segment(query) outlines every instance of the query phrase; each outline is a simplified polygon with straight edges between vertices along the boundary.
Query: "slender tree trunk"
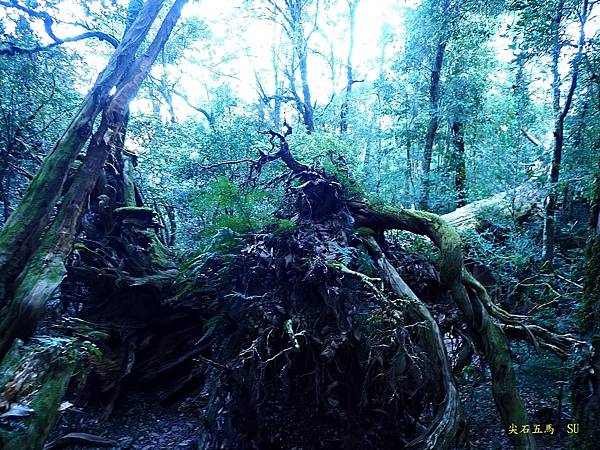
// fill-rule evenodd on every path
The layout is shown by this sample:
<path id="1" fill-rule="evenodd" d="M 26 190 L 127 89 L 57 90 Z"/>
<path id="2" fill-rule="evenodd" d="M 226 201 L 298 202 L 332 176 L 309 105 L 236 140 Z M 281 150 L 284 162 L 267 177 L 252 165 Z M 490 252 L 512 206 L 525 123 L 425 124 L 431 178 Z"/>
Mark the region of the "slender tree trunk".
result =
<path id="1" fill-rule="evenodd" d="M 419 208 L 423 210 L 427 210 L 429 206 L 429 200 L 431 183 L 430 176 L 431 164 L 435 137 L 439 126 L 440 114 L 440 79 L 447 42 L 442 39 L 438 44 L 435 57 L 434 64 L 431 74 L 430 89 L 430 97 L 431 113 L 425 138 L 425 142 L 422 165 L 423 171 L 422 175 L 423 177 L 421 195 L 419 202 Z"/>
<path id="2" fill-rule="evenodd" d="M 546 199 L 543 236 L 543 245 L 542 258 L 547 263 L 552 264 L 554 256 L 556 228 L 557 192 L 564 141 L 564 123 L 570 109 L 577 84 L 580 64 L 583 54 L 583 50 L 585 43 L 585 32 L 584 28 L 588 12 L 588 0 L 584 0 L 582 4 L 578 50 L 572 62 L 571 75 L 571 81 L 564 104 L 561 108 L 561 81 L 559 71 L 559 64 L 562 45 L 560 37 L 560 32 L 563 15 L 564 2 L 560 1 L 554 21 L 554 25 L 552 65 L 553 81 L 552 87 L 553 95 L 553 109 L 555 114 L 554 141 L 549 181 L 548 194 Z"/>
<path id="3" fill-rule="evenodd" d="M 304 49 L 299 56 L 300 58 L 299 64 L 303 97 L 303 119 L 308 132 L 312 132 L 315 130 L 314 121 L 314 113 L 312 104 L 311 95 L 308 78 L 307 55 L 306 49 Z"/>
<path id="4" fill-rule="evenodd" d="M 173 97 L 170 89 L 168 84 L 167 75 L 167 65 L 166 56 L 164 50 L 161 53 L 161 61 L 162 71 L 160 83 L 160 87 L 161 93 L 167 105 L 170 117 L 171 123 L 176 124 L 176 118 L 173 103 Z"/>
<path id="5" fill-rule="evenodd" d="M 412 156 L 411 152 L 412 142 L 412 138 L 409 136 L 407 136 L 406 143 L 406 163 L 404 172 L 405 182 L 405 195 L 406 199 L 412 199 L 412 181 L 413 177 L 412 170 Z"/>
<path id="6" fill-rule="evenodd" d="M 288 10 L 288 15 L 284 18 L 289 26 L 286 29 L 293 46 L 294 54 L 298 61 L 298 65 L 300 74 L 300 85 L 302 93 L 302 98 L 297 91 L 295 81 L 295 72 L 294 61 L 292 61 L 291 68 L 287 75 L 291 90 L 298 110 L 302 117 L 303 122 L 306 128 L 309 133 L 315 131 L 314 118 L 314 114 L 311 96 L 311 91 L 308 76 L 308 43 L 304 32 L 303 21 L 303 13 L 305 6 L 304 0 L 291 0 L 286 2 Z"/>
<path id="7" fill-rule="evenodd" d="M 467 196 L 466 187 L 466 170 L 465 155 L 464 132 L 464 127 L 462 122 L 454 120 L 451 126 L 452 142 L 454 149 L 452 160 L 453 160 L 454 182 L 455 191 L 457 196 L 456 207 L 459 208 L 466 205 Z"/>
<path id="8" fill-rule="evenodd" d="M 347 82 L 340 114 L 340 131 L 342 135 L 346 135 L 348 128 L 348 120 L 349 110 L 352 93 L 352 89 L 354 82 L 352 59 L 353 55 L 355 32 L 355 19 L 356 9 L 360 0 L 351 0 L 348 2 L 349 10 L 348 14 L 349 26 L 349 45 L 346 68 L 347 76 Z"/>

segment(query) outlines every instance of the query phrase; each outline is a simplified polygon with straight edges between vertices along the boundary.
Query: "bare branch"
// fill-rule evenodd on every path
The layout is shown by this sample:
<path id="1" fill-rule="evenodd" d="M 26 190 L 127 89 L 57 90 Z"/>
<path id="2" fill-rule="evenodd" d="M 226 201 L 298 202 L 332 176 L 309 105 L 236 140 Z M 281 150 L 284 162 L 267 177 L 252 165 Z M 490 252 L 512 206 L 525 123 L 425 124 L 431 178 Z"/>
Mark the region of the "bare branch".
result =
<path id="1" fill-rule="evenodd" d="M 93 38 L 107 42 L 116 48 L 120 42 L 116 38 L 106 33 L 99 31 L 87 31 L 78 35 L 65 38 L 59 38 L 54 32 L 53 28 L 55 21 L 47 11 L 37 11 L 22 5 L 15 0 L 0 0 L 0 5 L 10 8 L 14 8 L 27 14 L 31 17 L 39 19 L 44 22 L 44 29 L 53 42 L 47 45 L 36 45 L 30 48 L 22 47 L 13 43 L 3 42 L 4 48 L 0 48 L 0 55 L 4 55 L 13 56 L 21 54 L 28 54 L 46 51 L 63 44 Z"/>
<path id="2" fill-rule="evenodd" d="M 29 180 L 32 180 L 35 176 L 26 170 L 16 165 L 9 161 L 8 160 L 8 165 L 14 169 L 14 170 L 22 175 Z"/>
<path id="3" fill-rule="evenodd" d="M 172 92 L 182 99 L 183 99 L 186 104 L 195 110 L 199 112 L 205 116 L 209 123 L 210 127 L 214 129 L 216 124 L 214 114 L 203 108 L 199 106 L 192 104 L 189 100 L 186 95 L 177 90 L 173 90 Z"/>

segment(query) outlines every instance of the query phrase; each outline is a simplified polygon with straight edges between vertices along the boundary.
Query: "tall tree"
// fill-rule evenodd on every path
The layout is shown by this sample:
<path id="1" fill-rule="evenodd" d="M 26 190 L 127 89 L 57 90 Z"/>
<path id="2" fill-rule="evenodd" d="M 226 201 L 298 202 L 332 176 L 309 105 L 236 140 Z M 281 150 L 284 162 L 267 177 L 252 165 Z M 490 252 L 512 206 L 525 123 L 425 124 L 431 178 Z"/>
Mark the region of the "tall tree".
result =
<path id="1" fill-rule="evenodd" d="M 308 132 L 315 131 L 314 110 L 309 79 L 309 42 L 312 35 L 317 29 L 317 21 L 319 13 L 319 0 L 285 0 L 282 5 L 279 0 L 267 0 L 272 10 L 273 19 L 279 20 L 292 46 L 292 57 L 289 65 L 285 70 L 285 74 L 288 80 L 291 93 L 294 98 L 297 109 Z M 313 4 L 316 10 L 312 12 L 312 24 L 308 27 L 311 17 L 308 10 Z M 300 82 L 300 90 L 297 85 L 297 74 L 299 74 Z"/>
<path id="2" fill-rule="evenodd" d="M 547 197 L 545 203 L 545 209 L 542 258 L 551 264 L 554 257 L 556 226 L 557 193 L 564 143 L 564 134 L 565 120 L 570 111 L 577 84 L 581 62 L 583 55 L 585 43 L 585 27 L 589 13 L 588 9 L 589 5 L 588 0 L 583 0 L 575 9 L 579 23 L 579 37 L 576 44 L 577 50 L 571 61 L 571 79 L 566 91 L 566 98 L 561 105 L 562 87 L 563 83 L 559 71 L 562 50 L 571 43 L 565 39 L 566 16 L 565 1 L 561 0 L 556 5 L 551 27 L 552 87 L 553 111 L 555 120 L 553 134 L 553 145 Z"/>
<path id="3" fill-rule="evenodd" d="M 354 47 L 355 33 L 356 11 L 360 0 L 347 0 L 348 8 L 349 38 L 348 50 L 346 66 L 346 86 L 340 114 L 340 131 L 342 134 L 346 134 L 348 129 L 348 118 L 350 105 L 352 94 L 352 87 L 355 82 L 354 75 L 353 62 L 352 62 Z"/>
<path id="4" fill-rule="evenodd" d="M 447 17 L 450 0 L 442 0 L 440 5 L 435 5 L 436 9 L 440 8 L 441 11 L 436 11 L 441 20 L 439 28 L 437 32 L 435 49 L 432 60 L 432 67 L 430 75 L 429 93 L 430 115 L 425 138 L 422 163 L 423 177 L 421 195 L 419 201 L 419 208 L 426 211 L 429 207 L 429 201 L 431 185 L 430 174 L 434 142 L 440 121 L 441 72 L 448 43 Z"/>

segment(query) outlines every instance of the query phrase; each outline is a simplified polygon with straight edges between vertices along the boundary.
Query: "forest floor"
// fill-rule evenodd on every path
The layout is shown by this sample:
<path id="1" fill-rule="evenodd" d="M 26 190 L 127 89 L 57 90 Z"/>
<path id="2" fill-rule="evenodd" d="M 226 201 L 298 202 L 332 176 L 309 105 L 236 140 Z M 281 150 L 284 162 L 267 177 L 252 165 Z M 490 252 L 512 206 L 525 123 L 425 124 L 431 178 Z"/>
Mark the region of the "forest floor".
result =
<path id="1" fill-rule="evenodd" d="M 125 395 L 121 401 L 117 404 L 113 413 L 106 421 L 97 420 L 103 411 L 87 411 L 80 409 L 76 405 L 64 412 L 50 437 L 49 442 L 68 433 L 82 432 L 100 436 L 114 440 L 118 444 L 112 448 L 121 450 L 135 450 L 176 449 L 187 450 L 195 449 L 197 445 L 199 418 L 199 409 L 189 400 L 168 406 L 163 406 L 157 398 L 157 393 L 151 392 L 132 391 Z M 77 445 L 62 448 L 77 449 L 110 448 L 106 446 L 100 447 Z"/>
<path id="2" fill-rule="evenodd" d="M 70 432 L 85 432 L 114 440 L 118 444 L 111 448 L 122 450 L 150 450 L 177 449 L 186 450 L 195 448 L 198 436 L 199 408 L 191 399 L 169 406 L 162 406 L 154 392 L 132 391 L 125 395 L 112 414 L 106 421 L 98 421 L 101 411 L 79 409 L 76 405 L 64 412 L 48 442 Z M 468 385 L 463 385 L 462 396 L 465 416 L 470 425 L 466 443 L 460 450 L 506 450 L 512 447 L 504 431 L 491 394 L 491 380 L 483 374 L 486 379 L 479 379 Z M 563 419 L 561 425 L 546 416 L 556 412 L 557 402 L 557 389 L 542 389 L 535 386 L 526 386 L 520 391 L 529 410 L 532 424 L 539 423 L 544 428 L 546 423 L 554 423 L 555 433 L 551 435 L 546 433 L 535 436 L 539 450 L 566 450 L 566 425 L 570 416 L 568 402 L 564 401 Z M 66 448 L 75 450 L 109 448 L 105 446 L 101 447 L 73 445 Z M 535 383 L 537 376 L 533 377 L 525 372 L 524 377 Z M 539 363 L 534 356 L 534 366 Z"/>
<path id="3" fill-rule="evenodd" d="M 548 381 L 559 379 L 564 369 L 554 367 L 561 362 L 556 358 L 543 355 L 530 357 L 521 365 L 515 363 L 515 369 L 521 382 L 520 392 L 529 414 L 531 431 L 536 424 L 540 426 L 541 433 L 535 435 L 537 450 L 567 450 L 568 436 L 566 432 L 568 423 L 572 423 L 571 401 L 568 397 L 567 386 L 563 388 L 564 396 L 561 407 L 559 398 L 560 384 L 548 385 Z M 460 449 L 469 450 L 504 450 L 513 448 L 506 433 L 494 404 L 491 387 L 491 377 L 486 373 L 476 381 L 460 386 L 464 417 L 469 421 L 469 429 L 465 445 Z M 553 425 L 554 434 L 545 433 L 546 425 Z"/>

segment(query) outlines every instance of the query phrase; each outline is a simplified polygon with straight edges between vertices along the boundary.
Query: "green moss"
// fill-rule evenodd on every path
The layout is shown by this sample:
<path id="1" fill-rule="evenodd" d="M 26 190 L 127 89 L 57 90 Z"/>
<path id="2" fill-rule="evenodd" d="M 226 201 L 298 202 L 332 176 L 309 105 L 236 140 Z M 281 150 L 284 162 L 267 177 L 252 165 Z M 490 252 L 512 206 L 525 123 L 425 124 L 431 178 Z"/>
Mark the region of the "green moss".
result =
<path id="1" fill-rule="evenodd" d="M 21 367 L 26 366 L 38 373 L 36 378 L 30 377 L 25 395 L 18 400 L 34 410 L 32 415 L 19 419 L 18 426 L 13 429 L 0 428 L 0 448 L 7 450 L 41 449 L 58 416 L 58 409 L 74 370 L 76 358 L 73 347 L 64 345 L 64 340 L 49 338 L 42 338 L 25 347 L 18 340 L 1 365 L 3 385 L 12 379 Z"/>
<path id="2" fill-rule="evenodd" d="M 366 227 L 359 227 L 355 229 L 355 230 L 358 235 L 365 238 L 372 237 L 375 233 L 373 229 Z"/>
<path id="3" fill-rule="evenodd" d="M 586 263 L 584 271 L 584 298 L 580 310 L 580 315 L 583 332 L 588 332 L 595 331 L 597 335 L 600 331 L 599 327 L 600 313 L 600 236 L 594 236 L 588 243 L 586 250 Z"/>
<path id="4" fill-rule="evenodd" d="M 114 212 L 121 215 L 129 215 L 133 216 L 144 215 L 142 216 L 152 215 L 155 213 L 153 209 L 145 207 L 138 207 L 129 206 L 125 207 L 120 207 L 115 209 Z"/>
<path id="5" fill-rule="evenodd" d="M 0 365 L 0 388 L 4 386 L 9 380 L 13 378 L 15 372 L 18 368 L 22 358 L 21 348 L 23 344 L 22 340 L 16 339 L 13 344 L 11 348 L 2 361 Z"/>
<path id="6" fill-rule="evenodd" d="M 275 229 L 273 230 L 273 234 L 278 235 L 287 234 L 285 233 L 290 233 L 297 230 L 299 226 L 295 222 L 285 219 L 277 219 L 275 223 Z"/>

